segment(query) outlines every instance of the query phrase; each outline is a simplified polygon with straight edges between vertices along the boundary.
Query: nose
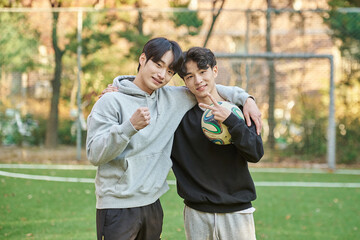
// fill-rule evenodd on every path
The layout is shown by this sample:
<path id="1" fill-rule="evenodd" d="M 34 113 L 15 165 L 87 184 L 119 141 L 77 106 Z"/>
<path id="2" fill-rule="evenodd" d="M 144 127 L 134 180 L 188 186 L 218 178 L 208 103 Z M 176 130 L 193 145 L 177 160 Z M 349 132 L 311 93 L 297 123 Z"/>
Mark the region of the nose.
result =
<path id="1" fill-rule="evenodd" d="M 197 75 L 196 77 L 195 75 L 195 84 L 200 84 L 202 81 L 202 77 Z"/>
<path id="2" fill-rule="evenodd" d="M 164 79 L 165 78 L 166 70 L 167 69 L 163 68 L 159 70 L 161 71 L 158 72 L 158 76 L 160 79 Z"/>

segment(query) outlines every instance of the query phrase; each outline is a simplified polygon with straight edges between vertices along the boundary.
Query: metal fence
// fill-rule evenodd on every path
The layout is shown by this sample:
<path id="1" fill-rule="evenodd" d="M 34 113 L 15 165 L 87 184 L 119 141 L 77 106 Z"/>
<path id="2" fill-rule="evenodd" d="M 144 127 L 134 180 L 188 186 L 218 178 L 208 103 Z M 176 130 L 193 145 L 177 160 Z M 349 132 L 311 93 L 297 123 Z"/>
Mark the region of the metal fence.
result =
<path id="1" fill-rule="evenodd" d="M 152 37 L 161 36 L 178 41 L 184 49 L 194 46 L 202 46 L 206 41 L 213 19 L 211 10 L 191 11 L 187 9 L 107 9 L 97 10 L 84 8 L 78 9 L 0 9 L 0 37 L 1 49 L 0 57 L 1 73 L 0 112 L 2 120 L 0 135 L 3 145 L 16 144 L 44 144 L 45 123 L 49 112 L 55 66 L 53 32 L 54 13 L 58 13 L 57 36 L 57 43 L 62 54 L 62 69 L 59 114 L 59 134 L 60 142 L 66 144 L 76 144 L 76 124 L 77 116 L 85 120 L 98 94 L 119 74 L 136 74 L 137 63 L 136 59 L 143 43 Z M 341 83 L 344 74 L 351 72 L 357 78 L 356 67 L 359 63 L 353 55 L 354 51 L 340 51 L 339 41 L 332 38 L 330 33 L 336 33 L 325 21 L 332 14 L 322 10 L 295 11 L 291 10 L 234 10 L 224 9 L 216 21 L 206 46 L 218 54 L 219 71 L 218 83 L 241 86 L 255 97 L 264 117 L 263 138 L 267 149 L 273 149 L 264 157 L 273 161 L 292 160 L 315 160 L 328 161 L 330 168 L 335 168 L 335 160 L 341 163 L 343 155 L 335 154 L 336 135 L 343 137 L 349 134 L 359 135 L 350 131 L 342 134 L 343 130 L 350 129 L 334 111 L 335 106 L 341 113 L 346 112 L 342 103 L 335 103 L 330 97 L 336 90 L 335 85 L 329 81 L 333 76 L 336 84 Z M 38 124 L 38 138 L 32 140 L 18 130 L 27 126 L 25 116 L 29 119 L 30 113 Z M 348 17 L 347 21 L 356 25 L 360 18 L 357 9 L 343 9 L 339 12 Z M 354 85 L 348 95 L 349 100 L 353 105 L 358 101 L 356 90 L 360 86 Z M 315 56 L 331 56 L 335 67 L 335 75 L 332 73 L 328 58 L 319 58 Z M 349 161 L 359 161 L 359 150 L 355 150 L 355 154 L 351 152 Z M 77 104 L 77 92 L 79 84 L 81 88 L 81 105 Z M 273 56 L 302 54 L 303 58 L 281 57 Z M 360 35 L 360 28 L 355 28 L 352 33 L 357 40 Z M 274 144 L 269 146 L 269 132 L 273 132 Z M 171 84 L 177 85 L 183 83 L 176 76 Z M 15 120 L 15 111 L 21 115 L 20 122 Z M 275 82 L 274 89 L 270 91 L 270 80 Z M 267 53 L 273 57 L 253 57 Z M 355 115 L 360 114 L 357 107 L 354 111 Z M 80 41 L 82 49 L 77 48 Z M 355 39 L 353 45 L 358 48 Z M 353 149 L 358 149 L 355 144 Z"/>

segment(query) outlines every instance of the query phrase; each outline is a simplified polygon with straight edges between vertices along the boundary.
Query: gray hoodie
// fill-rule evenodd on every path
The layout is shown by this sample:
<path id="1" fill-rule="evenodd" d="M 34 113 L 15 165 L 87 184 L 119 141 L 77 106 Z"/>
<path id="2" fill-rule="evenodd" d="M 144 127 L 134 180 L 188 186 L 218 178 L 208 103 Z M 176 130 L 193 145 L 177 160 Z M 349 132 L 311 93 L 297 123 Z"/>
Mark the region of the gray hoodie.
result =
<path id="1" fill-rule="evenodd" d="M 165 180 L 172 165 L 170 157 L 173 138 L 174 133 L 185 113 L 196 104 L 196 99 L 186 87 L 165 86 L 155 91 L 150 95 L 139 88 L 133 83 L 134 76 L 120 76 L 114 79 L 113 85 L 119 87 L 119 92 L 107 93 L 96 102 L 88 118 L 88 128 L 86 144 L 87 155 L 89 160 L 93 165 L 98 166 L 95 183 L 96 189 L 96 208 L 100 209 L 111 208 L 128 208 L 148 205 L 154 202 L 169 189 Z M 222 97 L 238 104 L 244 104 L 249 95 L 240 88 L 228 87 L 217 85 L 217 89 Z M 148 107 L 151 115 L 151 123 L 146 127 L 138 131 L 133 127 L 129 119 L 138 107 Z"/>

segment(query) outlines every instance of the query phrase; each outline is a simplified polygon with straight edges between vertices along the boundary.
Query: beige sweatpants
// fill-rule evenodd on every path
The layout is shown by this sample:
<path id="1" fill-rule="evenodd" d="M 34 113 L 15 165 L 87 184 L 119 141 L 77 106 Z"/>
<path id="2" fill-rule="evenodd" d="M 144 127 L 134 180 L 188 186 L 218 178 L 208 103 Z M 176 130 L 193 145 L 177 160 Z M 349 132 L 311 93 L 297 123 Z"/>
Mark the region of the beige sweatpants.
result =
<path id="1" fill-rule="evenodd" d="M 225 213 L 207 213 L 198 211 L 189 207 L 185 205 L 184 212 L 184 221 L 186 237 L 187 240 L 256 240 L 254 219 L 252 212 L 248 213 L 241 212 Z"/>

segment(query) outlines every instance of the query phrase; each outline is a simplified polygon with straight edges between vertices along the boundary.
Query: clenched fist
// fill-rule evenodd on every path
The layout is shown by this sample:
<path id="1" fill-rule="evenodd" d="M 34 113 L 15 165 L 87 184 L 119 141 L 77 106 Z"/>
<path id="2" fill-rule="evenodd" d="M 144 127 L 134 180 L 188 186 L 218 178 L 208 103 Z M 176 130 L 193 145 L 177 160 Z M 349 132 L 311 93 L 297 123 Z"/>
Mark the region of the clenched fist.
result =
<path id="1" fill-rule="evenodd" d="M 144 128 L 148 125 L 150 124 L 150 118 L 151 120 L 149 108 L 145 107 L 141 107 L 137 109 L 130 119 L 131 124 L 133 125 L 135 129 L 139 131 L 140 130 Z"/>

